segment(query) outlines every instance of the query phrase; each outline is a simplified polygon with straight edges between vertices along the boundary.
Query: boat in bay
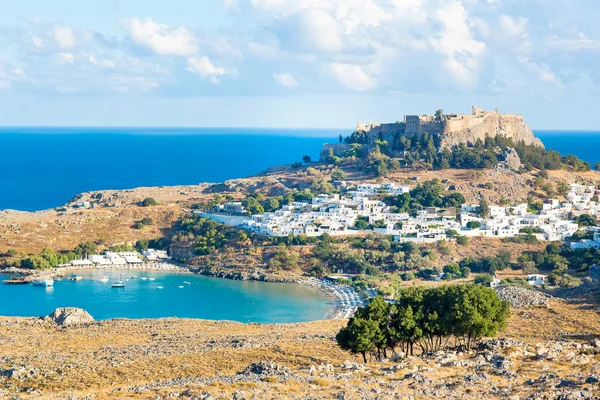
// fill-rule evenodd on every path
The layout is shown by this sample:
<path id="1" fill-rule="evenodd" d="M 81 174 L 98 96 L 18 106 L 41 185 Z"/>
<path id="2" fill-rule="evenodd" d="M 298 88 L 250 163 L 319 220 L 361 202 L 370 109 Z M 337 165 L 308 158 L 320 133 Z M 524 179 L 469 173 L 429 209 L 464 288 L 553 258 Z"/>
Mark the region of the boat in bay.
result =
<path id="1" fill-rule="evenodd" d="M 109 279 L 108 276 L 103 276 L 103 279 L 102 277 L 101 282 L 106 283 L 110 280 Z"/>
<path id="2" fill-rule="evenodd" d="M 72 274 L 69 279 L 72 281 L 79 281 L 83 279 L 83 277 L 76 274 Z"/>
<path id="3" fill-rule="evenodd" d="M 112 289 L 113 288 L 124 288 L 125 286 L 125 282 L 123 281 L 117 281 L 111 284 Z"/>
<path id="4" fill-rule="evenodd" d="M 51 278 L 46 278 L 44 279 L 40 279 L 34 280 L 32 281 L 32 285 L 36 286 L 45 287 L 52 287 L 54 284 L 54 280 Z"/>

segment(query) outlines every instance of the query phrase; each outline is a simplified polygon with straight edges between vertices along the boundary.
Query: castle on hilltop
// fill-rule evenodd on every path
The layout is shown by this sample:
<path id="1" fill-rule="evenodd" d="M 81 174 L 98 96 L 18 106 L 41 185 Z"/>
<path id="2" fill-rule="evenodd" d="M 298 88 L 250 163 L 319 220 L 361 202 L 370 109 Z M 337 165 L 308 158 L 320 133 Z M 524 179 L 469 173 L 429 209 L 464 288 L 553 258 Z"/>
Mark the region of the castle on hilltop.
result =
<path id="1" fill-rule="evenodd" d="M 503 136 L 525 144 L 543 147 L 542 143 L 533 133 L 524 121 L 522 114 L 500 114 L 498 109 L 491 111 L 485 111 L 473 105 L 471 114 L 443 114 L 440 109 L 435 115 L 406 115 L 403 122 L 389 123 L 385 124 L 379 123 L 371 123 L 367 124 L 359 122 L 356 129 L 356 133 L 362 134 L 368 137 L 369 142 L 373 143 L 377 139 L 384 139 L 391 143 L 398 135 L 405 136 L 421 135 L 426 132 L 439 137 L 440 148 L 450 148 L 461 143 L 473 144 L 479 139 L 484 140 L 486 136 L 492 137 Z"/>

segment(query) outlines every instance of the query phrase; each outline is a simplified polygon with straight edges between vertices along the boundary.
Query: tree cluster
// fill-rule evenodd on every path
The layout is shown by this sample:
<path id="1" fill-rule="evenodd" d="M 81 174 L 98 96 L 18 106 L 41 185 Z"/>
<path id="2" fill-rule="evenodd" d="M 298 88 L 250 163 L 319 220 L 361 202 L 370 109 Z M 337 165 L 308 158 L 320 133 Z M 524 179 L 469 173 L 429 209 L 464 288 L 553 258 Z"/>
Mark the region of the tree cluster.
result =
<path id="1" fill-rule="evenodd" d="M 362 355 L 364 362 L 367 363 L 367 354 L 376 356 L 380 359 L 387 356 L 387 349 L 395 353 L 398 349 L 405 354 L 415 355 L 415 344 L 422 354 L 438 351 L 449 346 L 459 346 L 470 350 L 482 337 L 493 337 L 506 328 L 510 310 L 508 302 L 500 300 L 493 290 L 479 285 L 451 285 L 432 288 L 415 287 L 401 291 L 399 300 L 393 304 L 386 303 L 382 297 L 376 297 L 369 305 L 358 309 L 355 315 L 336 336 L 337 343 L 343 349 Z"/>
<path id="2" fill-rule="evenodd" d="M 389 196 L 384 198 L 384 202 L 391 207 L 393 212 L 405 212 L 411 210 L 417 210 L 429 207 L 459 207 L 467 201 L 461 193 L 456 192 L 448 195 L 444 195 L 445 189 L 438 178 L 429 181 L 420 183 L 408 193 L 404 193 L 396 196 Z"/>

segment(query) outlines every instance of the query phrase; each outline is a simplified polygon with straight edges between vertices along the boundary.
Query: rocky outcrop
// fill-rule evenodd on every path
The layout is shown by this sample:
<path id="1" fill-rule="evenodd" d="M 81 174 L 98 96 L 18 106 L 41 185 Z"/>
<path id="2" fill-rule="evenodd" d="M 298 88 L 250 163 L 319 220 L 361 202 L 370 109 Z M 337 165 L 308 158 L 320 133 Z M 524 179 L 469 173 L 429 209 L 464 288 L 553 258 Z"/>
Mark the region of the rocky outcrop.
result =
<path id="1" fill-rule="evenodd" d="M 496 167 L 506 168 L 511 170 L 518 171 L 521 167 L 522 163 L 520 157 L 515 149 L 510 147 L 506 148 L 502 155 L 503 160 Z"/>
<path id="2" fill-rule="evenodd" d="M 497 295 L 501 300 L 505 300 L 509 302 L 512 308 L 519 308 L 537 305 L 546 305 L 552 297 L 551 296 L 539 291 L 517 286 L 500 286 L 495 289 Z"/>
<path id="3" fill-rule="evenodd" d="M 54 312 L 45 317 L 45 319 L 61 326 L 68 326 L 73 325 L 86 324 L 94 322 L 94 318 L 85 310 L 78 308 L 67 307 L 69 308 L 58 308 L 54 310 Z"/>
<path id="4" fill-rule="evenodd" d="M 490 112 L 480 114 L 476 116 L 467 116 L 469 120 L 465 119 L 461 120 L 457 118 L 445 122 L 443 129 L 440 134 L 442 148 L 449 148 L 464 143 L 473 144 L 479 139 L 484 141 L 487 136 L 491 137 L 502 136 L 511 139 L 515 142 L 523 142 L 528 145 L 535 145 L 540 147 L 544 147 L 540 139 L 536 138 L 532 131 L 526 123 L 521 115 L 509 114 L 502 114 Z"/>
<path id="5" fill-rule="evenodd" d="M 295 280 L 266 275 L 259 271 L 250 271 L 230 270 L 222 268 L 210 267 L 202 267 L 195 269 L 190 269 L 191 271 L 200 275 L 231 280 L 254 281 L 280 283 L 293 283 Z"/>

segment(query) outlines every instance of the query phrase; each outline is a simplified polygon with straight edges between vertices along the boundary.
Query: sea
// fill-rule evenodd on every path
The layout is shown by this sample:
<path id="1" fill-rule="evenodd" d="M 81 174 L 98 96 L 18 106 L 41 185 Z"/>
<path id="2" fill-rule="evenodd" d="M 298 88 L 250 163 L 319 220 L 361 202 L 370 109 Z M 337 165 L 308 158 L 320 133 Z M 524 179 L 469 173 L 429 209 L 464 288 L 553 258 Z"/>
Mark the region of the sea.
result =
<path id="1" fill-rule="evenodd" d="M 170 317 L 236 321 L 244 323 L 290 323 L 325 319 L 333 314 L 334 306 L 329 296 L 314 288 L 298 284 L 271 283 L 248 281 L 237 281 L 213 278 L 190 274 L 120 271 L 81 271 L 82 280 L 74 281 L 67 279 L 55 281 L 54 286 L 48 288 L 30 285 L 14 285 L 0 284 L 0 316 L 41 316 L 50 314 L 57 307 L 76 307 L 85 309 L 97 320 L 117 318 L 153 318 Z M 111 288 L 111 282 L 127 280 L 124 288 Z M 9 275 L 0 275 L 0 281 L 7 279 Z M 103 276 L 108 276 L 108 282 L 102 282 Z"/>
<path id="2" fill-rule="evenodd" d="M 337 143 L 340 134 L 349 135 L 352 129 L 324 130 L 310 129 L 204 128 L 42 128 L 6 127 L 0 130 L 0 209 L 35 211 L 58 207 L 66 203 L 76 194 L 87 191 L 109 189 L 124 189 L 145 186 L 178 185 L 193 185 L 202 182 L 220 182 L 230 179 L 254 175 L 273 165 L 292 163 L 307 155 L 316 160 L 324 143 Z M 574 154 L 593 164 L 600 159 L 600 132 L 536 131 L 547 147 L 565 154 Z"/>

